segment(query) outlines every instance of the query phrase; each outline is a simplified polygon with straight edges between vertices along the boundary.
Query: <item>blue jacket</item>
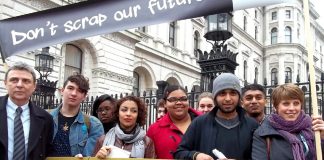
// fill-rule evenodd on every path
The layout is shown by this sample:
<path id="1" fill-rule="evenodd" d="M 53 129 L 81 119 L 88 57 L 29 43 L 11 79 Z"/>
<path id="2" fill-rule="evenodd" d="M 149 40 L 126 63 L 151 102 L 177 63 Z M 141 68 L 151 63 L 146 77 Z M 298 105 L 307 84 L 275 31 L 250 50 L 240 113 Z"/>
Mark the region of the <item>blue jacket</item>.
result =
<path id="1" fill-rule="evenodd" d="M 89 133 L 86 125 L 84 121 L 84 117 L 82 112 L 80 110 L 75 120 L 72 124 L 70 128 L 69 143 L 70 143 L 72 156 L 74 156 L 78 154 L 82 154 L 84 156 L 91 156 L 93 152 L 95 147 L 96 141 L 101 135 L 104 135 L 104 131 L 102 123 L 96 117 L 92 116 L 90 116 L 90 126 Z M 51 112 L 52 117 L 53 115 L 54 123 L 54 133 L 53 138 L 54 138 L 57 132 L 58 128 L 58 116 L 61 106 L 58 107 Z"/>

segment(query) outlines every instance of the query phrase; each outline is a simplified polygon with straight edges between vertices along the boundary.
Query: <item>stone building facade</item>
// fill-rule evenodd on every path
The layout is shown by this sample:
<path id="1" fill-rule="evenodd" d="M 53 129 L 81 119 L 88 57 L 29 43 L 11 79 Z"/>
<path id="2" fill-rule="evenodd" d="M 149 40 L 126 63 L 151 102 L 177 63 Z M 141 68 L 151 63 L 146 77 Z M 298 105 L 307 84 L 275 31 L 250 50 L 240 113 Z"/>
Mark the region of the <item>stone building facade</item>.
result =
<path id="1" fill-rule="evenodd" d="M 196 18 L 135 28 L 82 39 L 50 46 L 50 54 L 54 56 L 54 70 L 48 78 L 53 81 L 58 80 L 57 88 L 61 88 L 66 77 L 74 72 L 80 72 L 89 78 L 91 88 L 88 94 L 94 96 L 106 93 L 113 94 L 149 91 L 157 89 L 156 81 L 166 81 L 171 84 L 179 84 L 183 86 L 187 86 L 189 90 L 195 86 L 200 86 L 200 68 L 197 62 L 197 56 L 195 49 L 199 48 L 204 51 L 209 51 L 212 47 L 204 38 L 206 22 L 202 16 Z M 291 82 L 295 82 L 298 74 L 302 81 L 306 81 L 308 72 L 307 53 L 305 47 L 304 20 L 302 0 L 296 0 L 296 3 L 286 3 L 237 11 L 233 12 L 232 37 L 227 42 L 230 50 L 238 54 L 237 59 L 238 66 L 235 72 L 242 82 L 253 83 L 255 80 L 262 85 L 266 79 L 267 84 L 278 83 L 284 83 L 286 79 Z M 3 19 L 79 2 L 81 0 L 7 0 L 0 2 L 0 19 Z M 323 73 L 323 62 L 324 30 L 315 20 L 320 16 L 311 5 L 310 9 L 311 21 L 311 33 L 314 38 L 314 57 L 316 72 L 316 79 L 320 79 L 320 74 Z M 31 51 L 5 59 L 9 65 L 16 61 L 25 61 L 34 67 L 35 55 L 38 51 Z M 0 80 L 3 81 L 5 69 L 1 62 L 0 67 Z M 3 83 L 0 83 L 0 94 L 4 95 L 6 91 Z"/>

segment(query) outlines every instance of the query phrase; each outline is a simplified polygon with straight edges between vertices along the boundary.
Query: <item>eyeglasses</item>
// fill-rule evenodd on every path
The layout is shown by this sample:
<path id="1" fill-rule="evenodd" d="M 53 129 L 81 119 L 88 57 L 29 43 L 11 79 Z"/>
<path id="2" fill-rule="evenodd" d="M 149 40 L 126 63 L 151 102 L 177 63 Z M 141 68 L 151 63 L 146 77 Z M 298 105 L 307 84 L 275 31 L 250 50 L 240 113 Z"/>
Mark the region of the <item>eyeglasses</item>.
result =
<path id="1" fill-rule="evenodd" d="M 98 114 L 103 112 L 108 113 L 109 109 L 103 109 L 99 108 L 96 112 Z"/>
<path id="2" fill-rule="evenodd" d="M 168 102 L 175 103 L 179 101 L 181 102 L 185 102 L 189 99 L 188 98 L 187 96 L 184 96 L 179 98 L 175 97 L 171 97 L 167 99 Z"/>

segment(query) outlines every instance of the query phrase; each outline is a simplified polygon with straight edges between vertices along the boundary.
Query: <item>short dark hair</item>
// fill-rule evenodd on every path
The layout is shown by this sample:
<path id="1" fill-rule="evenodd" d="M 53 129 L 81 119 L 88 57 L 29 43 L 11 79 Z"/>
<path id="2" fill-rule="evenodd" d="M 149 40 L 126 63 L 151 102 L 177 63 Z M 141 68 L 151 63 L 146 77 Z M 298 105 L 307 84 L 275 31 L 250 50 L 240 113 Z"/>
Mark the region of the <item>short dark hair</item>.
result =
<path id="1" fill-rule="evenodd" d="M 23 62 L 17 62 L 15 63 L 10 67 L 9 68 L 5 74 L 5 76 L 4 80 L 6 81 L 8 77 L 9 72 L 13 70 L 25 71 L 29 72 L 32 76 L 34 84 L 36 81 L 36 75 L 34 69 L 32 68 L 27 64 Z"/>
<path id="2" fill-rule="evenodd" d="M 186 94 L 187 94 L 186 90 L 182 87 L 178 85 L 169 85 L 165 88 L 163 96 L 164 101 L 165 100 L 166 100 L 170 93 L 176 90 L 181 90 Z"/>
<path id="3" fill-rule="evenodd" d="M 119 110 L 121 106 L 121 104 L 125 102 L 126 101 L 132 101 L 136 103 L 138 107 L 138 116 L 136 121 L 139 125 L 140 126 L 144 126 L 146 124 L 147 110 L 146 106 L 144 102 L 141 98 L 134 96 L 130 95 L 122 98 L 117 101 L 116 108 L 113 115 L 114 117 L 113 119 L 117 122 L 119 123 L 119 119 L 118 118 L 119 114 Z"/>
<path id="4" fill-rule="evenodd" d="M 104 102 L 105 101 L 110 101 L 113 105 L 114 109 L 113 107 L 113 112 L 116 107 L 116 102 L 115 98 L 111 97 L 110 95 L 104 94 L 100 96 L 94 101 L 93 106 L 92 115 L 98 118 L 97 110 L 98 110 L 100 104 Z"/>
<path id="5" fill-rule="evenodd" d="M 89 87 L 89 80 L 85 77 L 82 75 L 78 73 L 77 73 L 75 74 L 74 74 L 68 77 L 66 81 L 64 83 L 63 88 L 65 88 L 68 82 L 72 82 L 76 84 L 78 86 L 82 93 L 88 94 L 87 93 L 90 88 Z"/>
<path id="6" fill-rule="evenodd" d="M 244 86 L 242 89 L 242 96 L 244 96 L 245 92 L 249 91 L 250 90 L 258 90 L 262 92 L 265 98 L 266 96 L 266 92 L 263 86 L 259 84 L 251 84 Z"/>

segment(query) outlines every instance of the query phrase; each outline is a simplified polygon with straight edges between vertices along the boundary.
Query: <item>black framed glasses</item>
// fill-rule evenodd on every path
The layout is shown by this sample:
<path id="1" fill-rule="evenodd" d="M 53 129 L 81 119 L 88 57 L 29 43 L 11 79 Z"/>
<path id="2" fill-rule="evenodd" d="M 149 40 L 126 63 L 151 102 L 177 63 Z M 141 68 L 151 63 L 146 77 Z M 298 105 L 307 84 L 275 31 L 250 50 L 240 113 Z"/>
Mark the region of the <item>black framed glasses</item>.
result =
<path id="1" fill-rule="evenodd" d="M 182 96 L 184 97 L 178 97 L 180 98 L 175 97 L 171 97 L 166 99 L 168 102 L 175 103 L 179 101 L 181 102 L 185 102 L 189 99 L 188 98 L 187 96 Z"/>

